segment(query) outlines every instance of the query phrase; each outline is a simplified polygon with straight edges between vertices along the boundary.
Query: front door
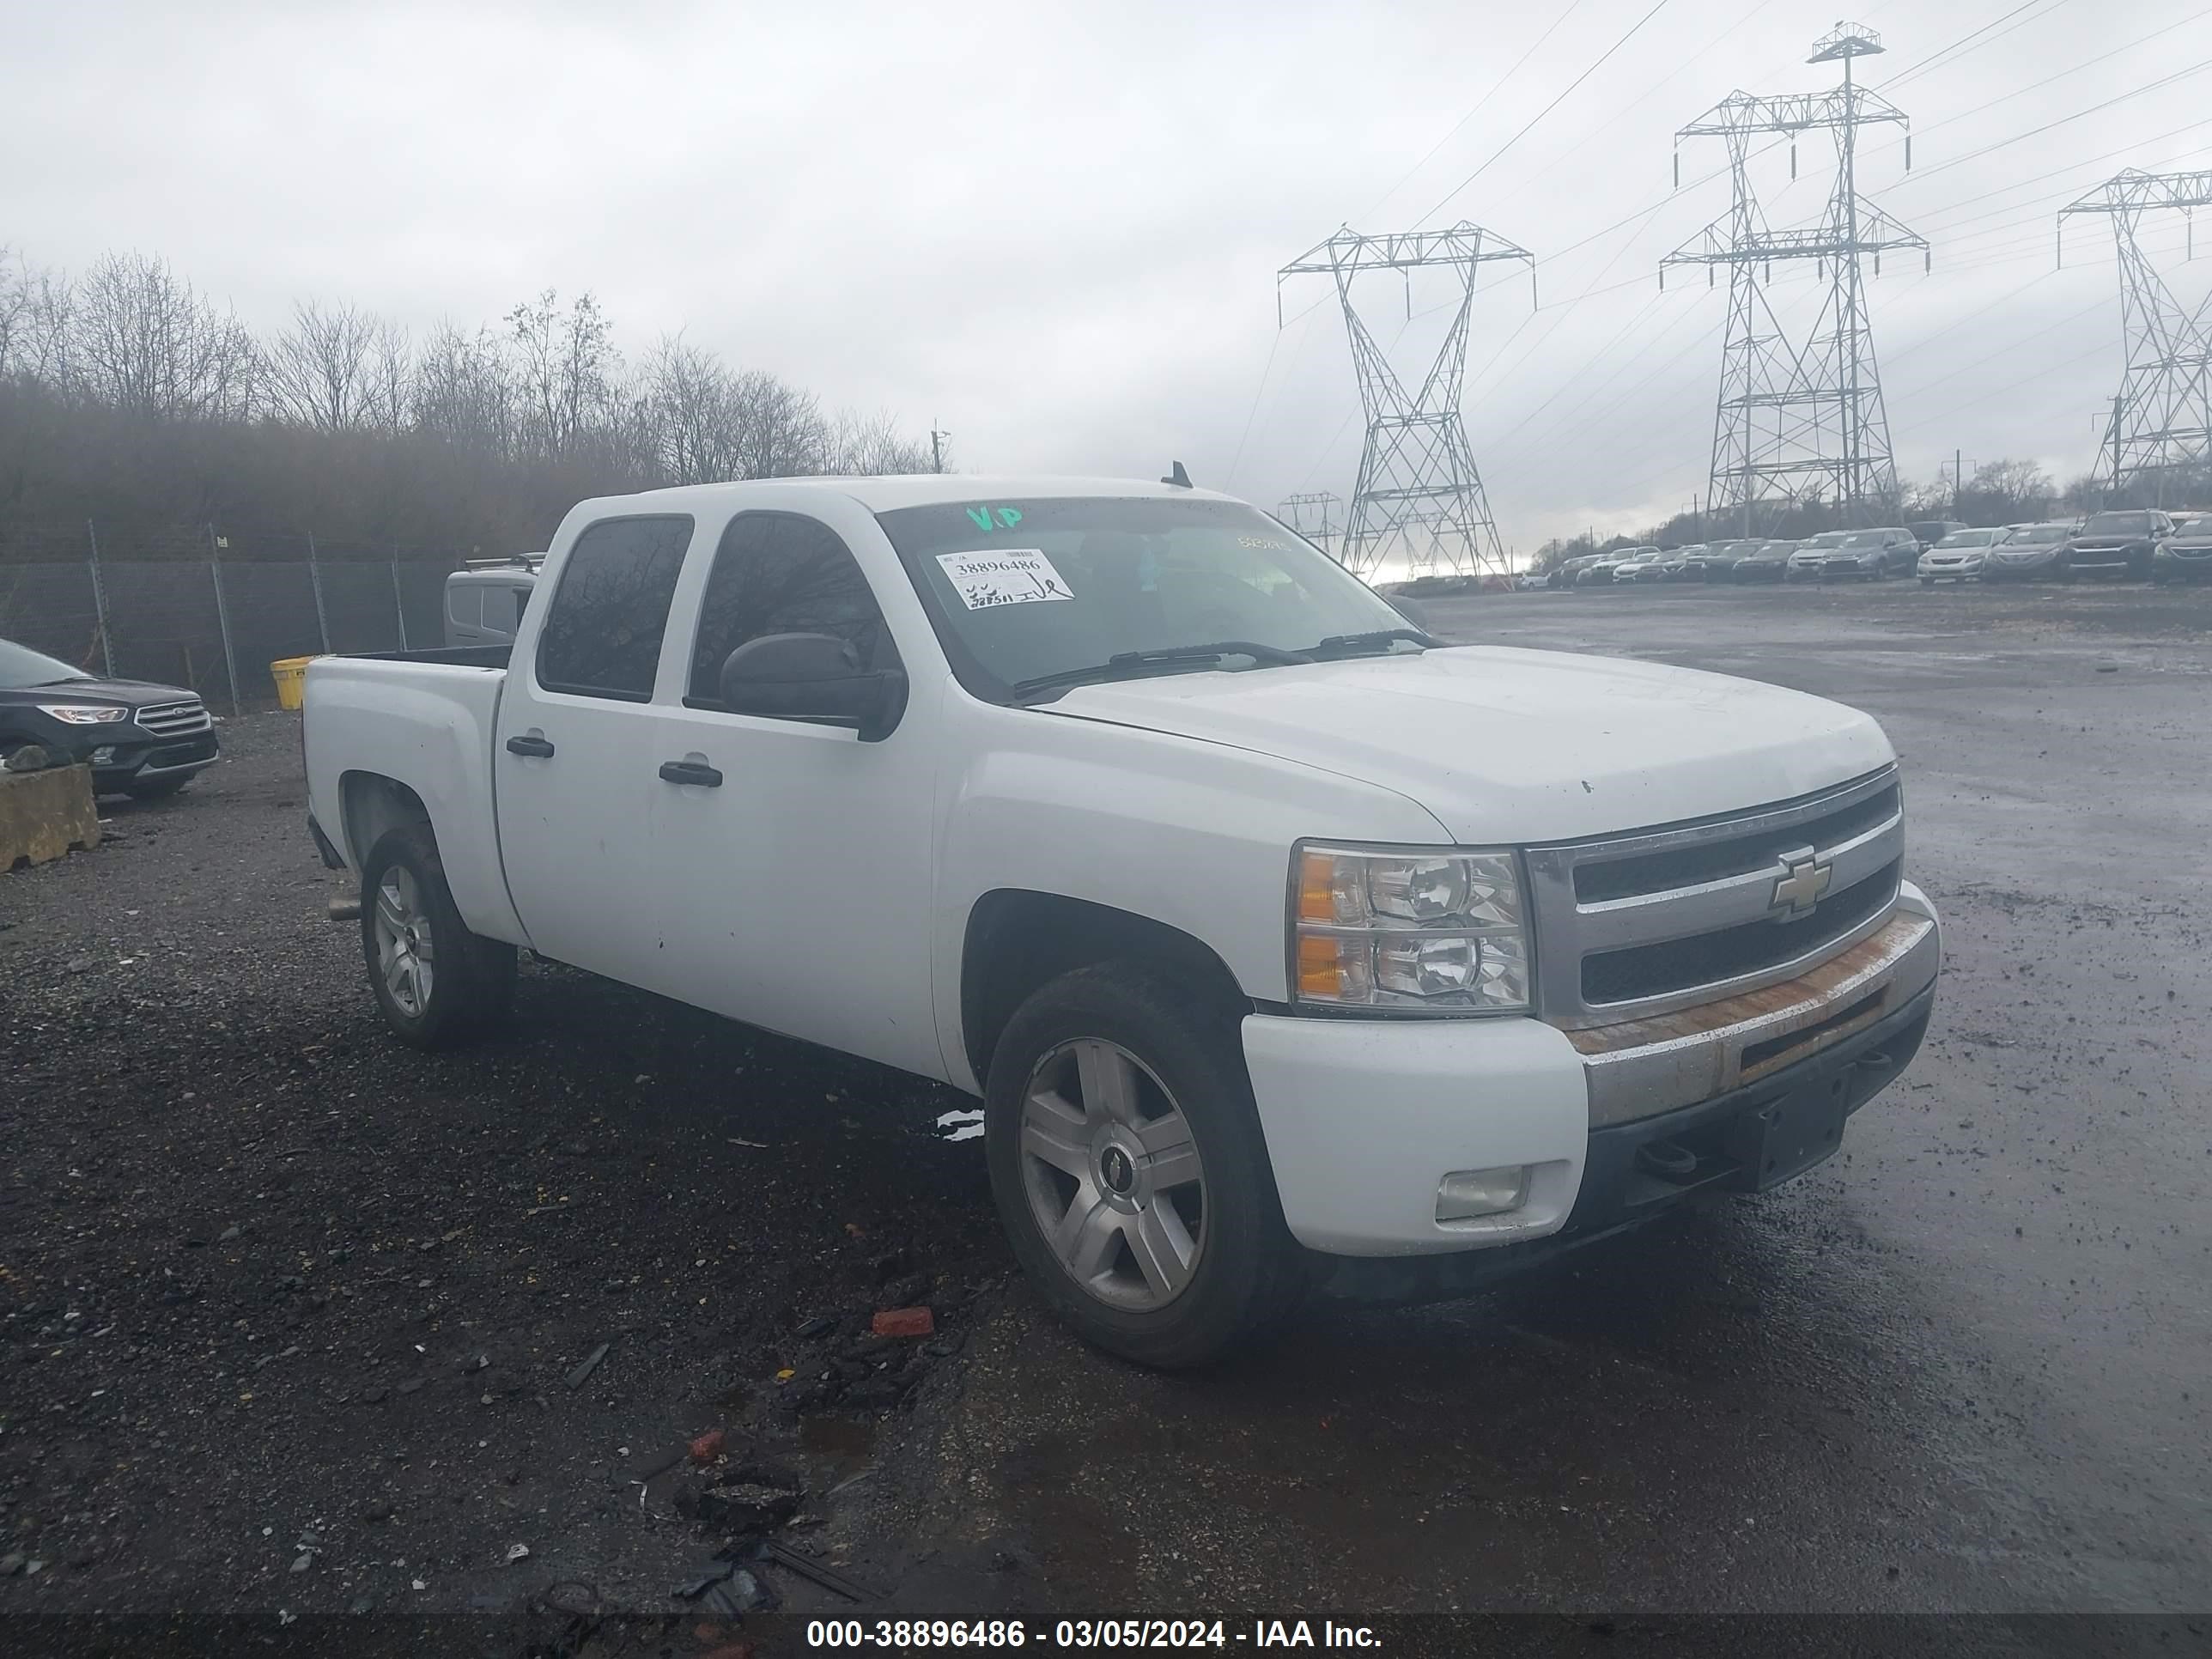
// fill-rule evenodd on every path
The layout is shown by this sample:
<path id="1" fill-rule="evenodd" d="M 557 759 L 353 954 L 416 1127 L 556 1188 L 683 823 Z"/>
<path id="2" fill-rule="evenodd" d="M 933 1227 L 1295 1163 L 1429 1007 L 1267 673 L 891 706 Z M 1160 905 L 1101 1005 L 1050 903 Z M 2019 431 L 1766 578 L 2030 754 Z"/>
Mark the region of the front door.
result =
<path id="1" fill-rule="evenodd" d="M 803 512 L 750 512 L 729 521 L 698 595 L 677 697 L 659 713 L 653 760 L 690 769 L 653 792 L 647 817 L 661 945 L 659 989 L 734 1018 L 929 1075 L 943 1074 L 930 988 L 933 758 L 921 738 L 937 690 L 918 685 L 901 725 L 882 741 L 862 744 L 848 726 L 730 713 L 719 699 L 720 665 L 738 645 L 769 634 L 821 633 L 843 638 L 868 667 L 895 666 L 900 659 L 868 580 L 848 545 L 831 526 Z"/>

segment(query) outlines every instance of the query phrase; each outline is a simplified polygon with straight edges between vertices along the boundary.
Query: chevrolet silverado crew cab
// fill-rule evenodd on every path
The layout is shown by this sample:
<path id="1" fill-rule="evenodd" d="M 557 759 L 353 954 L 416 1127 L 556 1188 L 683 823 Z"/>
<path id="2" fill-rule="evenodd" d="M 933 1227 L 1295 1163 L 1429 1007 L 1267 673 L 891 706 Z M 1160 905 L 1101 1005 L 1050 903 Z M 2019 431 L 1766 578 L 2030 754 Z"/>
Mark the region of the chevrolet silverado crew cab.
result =
<path id="1" fill-rule="evenodd" d="M 1903 872 L 1902 788 L 1890 743 L 1866 714 L 1766 684 L 1636 661 L 1438 642 L 1282 523 L 1237 500 L 1185 486 L 938 477 L 719 483 L 583 502 L 561 525 L 510 647 L 317 659 L 307 670 L 304 739 L 313 832 L 326 860 L 358 875 L 368 981 L 392 1032 L 423 1047 L 453 1042 L 497 1017 L 513 992 L 517 947 L 770 1030 L 927 1076 L 983 1097 L 988 1176 L 1015 1254 L 1049 1304 L 1091 1341 L 1155 1365 L 1202 1362 L 1279 1316 L 1301 1291 L 1406 1298 L 1449 1293 L 1711 1193 L 1771 1188 L 1832 1155 L 1851 1115 L 1907 1066 L 1929 1020 L 1941 950 L 1936 914 Z"/>

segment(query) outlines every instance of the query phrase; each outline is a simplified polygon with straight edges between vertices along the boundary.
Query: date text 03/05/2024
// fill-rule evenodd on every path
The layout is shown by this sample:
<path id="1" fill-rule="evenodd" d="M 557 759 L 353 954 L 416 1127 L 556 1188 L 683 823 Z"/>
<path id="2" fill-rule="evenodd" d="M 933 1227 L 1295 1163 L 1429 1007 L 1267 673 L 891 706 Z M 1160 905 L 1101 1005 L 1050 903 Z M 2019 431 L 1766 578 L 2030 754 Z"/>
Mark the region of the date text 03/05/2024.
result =
<path id="1" fill-rule="evenodd" d="M 1031 1628 L 1022 1620 L 817 1620 L 808 1622 L 806 1635 L 810 1648 L 888 1649 L 969 1647 L 1019 1648 L 1032 1644 L 1066 1649 L 1226 1648 L 1232 1644 L 1257 1648 L 1380 1649 L 1381 1641 L 1371 1627 L 1303 1620 L 1254 1620 L 1247 1629 L 1218 1620 L 1061 1620 L 1049 1628 Z"/>

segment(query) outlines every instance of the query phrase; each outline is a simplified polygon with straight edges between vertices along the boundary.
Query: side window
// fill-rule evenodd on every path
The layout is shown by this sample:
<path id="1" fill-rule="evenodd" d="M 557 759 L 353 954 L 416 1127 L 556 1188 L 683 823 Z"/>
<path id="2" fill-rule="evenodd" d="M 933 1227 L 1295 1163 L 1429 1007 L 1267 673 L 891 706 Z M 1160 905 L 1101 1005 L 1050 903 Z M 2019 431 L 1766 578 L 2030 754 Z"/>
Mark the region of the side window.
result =
<path id="1" fill-rule="evenodd" d="M 586 527 L 570 550 L 539 636 L 537 673 L 539 684 L 548 690 L 642 702 L 650 699 L 671 600 L 694 526 L 690 516 L 668 515 L 603 520 Z"/>
<path id="2" fill-rule="evenodd" d="M 721 539 L 702 599 L 698 632 L 692 653 L 687 702 L 694 706 L 720 707 L 720 668 L 730 653 L 750 640 L 785 632 L 833 635 L 852 645 L 863 667 L 882 665 L 895 654 L 874 597 L 856 561 L 842 540 L 827 526 L 802 514 L 750 512 L 733 519 Z"/>
<path id="3" fill-rule="evenodd" d="M 501 584 L 483 587 L 482 603 L 482 627 L 510 637 L 514 635 L 519 620 L 521 591 L 511 585 Z"/>
<path id="4" fill-rule="evenodd" d="M 468 583 L 448 586 L 447 600 L 449 623 L 457 627 L 473 627 L 478 624 L 478 588 Z"/>

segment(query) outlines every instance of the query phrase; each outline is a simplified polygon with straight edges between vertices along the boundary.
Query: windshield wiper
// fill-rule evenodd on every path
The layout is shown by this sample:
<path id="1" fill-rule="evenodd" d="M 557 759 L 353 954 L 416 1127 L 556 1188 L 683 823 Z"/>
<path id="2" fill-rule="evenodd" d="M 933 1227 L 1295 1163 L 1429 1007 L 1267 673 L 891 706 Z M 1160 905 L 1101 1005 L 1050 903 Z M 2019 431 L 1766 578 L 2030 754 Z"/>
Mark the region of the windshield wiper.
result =
<path id="1" fill-rule="evenodd" d="M 1247 641 L 1223 641 L 1195 645 L 1115 653 L 1105 663 L 1035 677 L 1014 683 L 1012 690 L 1024 693 L 1125 677 L 1137 677 L 1153 668 L 1170 668 L 1186 664 L 1217 662 L 1225 656 L 1245 655 L 1269 666 L 1305 664 L 1316 660 L 1311 654 Z"/>
<path id="2" fill-rule="evenodd" d="M 1426 648 L 1438 647 L 1443 643 L 1419 629 L 1401 627 L 1326 637 L 1310 649 L 1314 657 L 1387 653 L 1393 643 L 1401 640 L 1411 641 Z"/>

